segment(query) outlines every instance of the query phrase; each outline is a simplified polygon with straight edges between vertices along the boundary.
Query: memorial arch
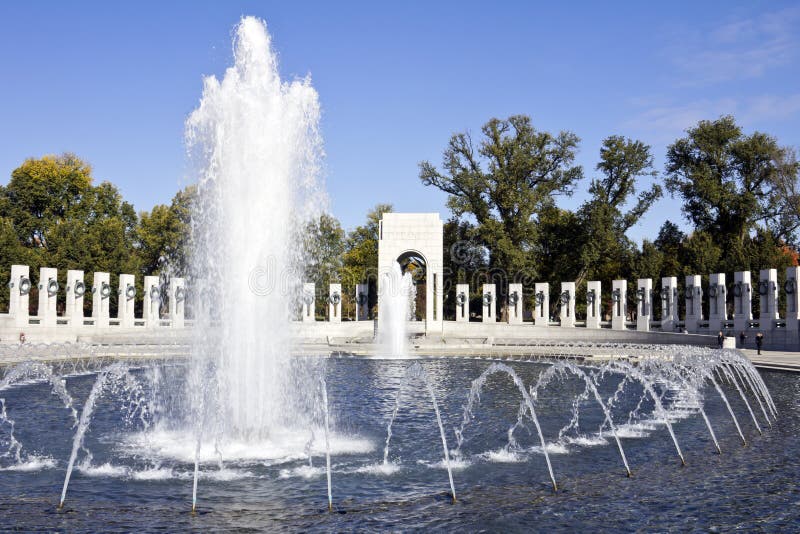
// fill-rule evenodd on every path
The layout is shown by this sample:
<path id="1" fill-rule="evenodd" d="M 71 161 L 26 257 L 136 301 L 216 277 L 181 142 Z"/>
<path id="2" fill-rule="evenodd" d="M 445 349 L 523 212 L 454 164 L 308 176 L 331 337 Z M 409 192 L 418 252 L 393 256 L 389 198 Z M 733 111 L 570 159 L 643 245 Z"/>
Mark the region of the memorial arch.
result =
<path id="1" fill-rule="evenodd" d="M 379 225 L 378 294 L 380 298 L 384 274 L 390 272 L 393 264 L 398 261 L 405 270 L 411 265 L 416 269 L 424 268 L 425 292 L 425 310 L 424 317 L 426 332 L 442 332 L 443 318 L 443 223 L 437 213 L 384 213 Z"/>

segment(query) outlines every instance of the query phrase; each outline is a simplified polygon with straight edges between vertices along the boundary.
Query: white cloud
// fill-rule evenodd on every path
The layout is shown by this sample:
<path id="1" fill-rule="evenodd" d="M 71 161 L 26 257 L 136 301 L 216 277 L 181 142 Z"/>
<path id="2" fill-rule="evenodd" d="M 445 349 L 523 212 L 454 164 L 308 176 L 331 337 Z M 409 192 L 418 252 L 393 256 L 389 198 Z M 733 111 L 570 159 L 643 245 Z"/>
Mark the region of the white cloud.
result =
<path id="1" fill-rule="evenodd" d="M 767 94 L 739 99 L 730 98 L 708 99 L 700 99 L 682 103 L 671 101 L 639 98 L 635 101 L 641 109 L 637 114 L 623 123 L 624 127 L 639 132 L 647 132 L 651 142 L 668 142 L 683 134 L 685 130 L 696 125 L 698 121 L 705 119 L 715 119 L 722 115 L 733 114 L 740 124 L 749 127 L 758 127 L 766 121 L 773 121 L 791 120 L 800 113 L 800 93 L 786 95 Z"/>
<path id="2" fill-rule="evenodd" d="M 719 26 L 701 31 L 675 33 L 670 39 L 674 43 L 665 50 L 666 55 L 680 69 L 676 83 L 680 86 L 700 86 L 728 81 L 760 77 L 769 71 L 778 67 L 791 64 L 800 54 L 800 33 L 796 30 L 800 21 L 800 7 L 793 7 L 752 17 L 728 21 Z"/>

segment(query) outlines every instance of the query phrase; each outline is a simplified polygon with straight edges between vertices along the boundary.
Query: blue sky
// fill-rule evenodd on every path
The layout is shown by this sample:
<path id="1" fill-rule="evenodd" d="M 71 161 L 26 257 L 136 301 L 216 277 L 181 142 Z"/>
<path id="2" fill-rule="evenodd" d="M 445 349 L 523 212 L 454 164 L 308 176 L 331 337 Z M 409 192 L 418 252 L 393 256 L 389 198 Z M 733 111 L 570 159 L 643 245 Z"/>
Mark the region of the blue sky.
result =
<path id="1" fill-rule="evenodd" d="M 425 158 L 438 164 L 451 133 L 468 130 L 476 134 L 486 119 L 520 113 L 531 115 L 536 128 L 552 131 L 570 129 L 582 138 L 579 160 L 588 178 L 574 197 L 561 202 L 566 208 L 579 206 L 596 163 L 601 139 L 614 133 L 636 138 L 651 145 L 660 171 L 666 146 L 700 119 L 733 113 L 748 132 L 757 129 L 775 135 L 782 144 L 800 148 L 800 3 L 796 2 L 493 2 L 172 2 L 0 2 L 0 182 L 27 157 L 73 151 L 93 164 L 95 179 L 114 182 L 139 211 L 166 202 L 187 182 L 182 123 L 199 100 L 203 75 L 220 74 L 231 61 L 231 31 L 243 14 L 266 19 L 285 79 L 310 74 L 321 99 L 326 153 L 326 182 L 333 212 L 347 229 L 361 223 L 368 208 L 379 202 L 393 202 L 397 211 L 438 211 L 446 218 L 445 195 L 419 184 L 416 164 Z M 665 217 L 682 224 L 679 203 L 666 197 L 630 234 L 633 239 L 653 238 Z"/>

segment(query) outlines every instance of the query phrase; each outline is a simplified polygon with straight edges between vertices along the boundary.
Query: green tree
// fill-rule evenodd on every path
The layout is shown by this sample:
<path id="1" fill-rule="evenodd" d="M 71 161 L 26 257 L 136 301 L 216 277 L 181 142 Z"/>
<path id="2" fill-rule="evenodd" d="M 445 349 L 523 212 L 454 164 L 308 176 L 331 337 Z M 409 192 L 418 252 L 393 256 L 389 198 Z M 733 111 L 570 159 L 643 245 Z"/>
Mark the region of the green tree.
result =
<path id="1" fill-rule="evenodd" d="M 443 314 L 446 319 L 455 320 L 456 301 L 455 284 L 466 283 L 470 284 L 471 292 L 467 297 L 472 304 L 468 305 L 475 310 L 480 310 L 480 297 L 478 281 L 488 269 L 488 252 L 476 236 L 475 226 L 468 221 L 460 220 L 456 217 L 452 217 L 443 224 L 444 266 L 443 270 L 444 286 Z"/>
<path id="2" fill-rule="evenodd" d="M 115 279 L 119 273 L 139 273 L 139 258 L 136 252 L 135 235 L 138 219 L 132 205 L 124 201 L 117 188 L 107 181 L 94 186 L 90 166 L 71 153 L 58 156 L 45 156 L 39 159 L 29 159 L 13 172 L 8 185 L 0 188 L 0 218 L 10 222 L 21 249 L 11 248 L 21 255 L 17 262 L 28 264 L 32 270 L 32 277 L 36 282 L 38 269 L 43 266 L 59 268 L 61 284 L 66 284 L 66 269 L 81 269 L 87 273 L 87 282 L 92 283 L 92 271 L 109 271 Z M 112 311 L 116 306 L 116 295 L 112 293 Z"/>
<path id="3" fill-rule="evenodd" d="M 629 269 L 635 247 L 625 233 L 636 224 L 662 194 L 662 188 L 657 184 L 652 184 L 649 189 L 640 192 L 633 205 L 626 211 L 622 211 L 636 192 L 637 181 L 645 177 L 654 178 L 657 174 L 653 167 L 653 159 L 649 145 L 620 136 L 610 136 L 604 140 L 600 153 L 600 160 L 596 167 L 602 176 L 592 181 L 589 190 L 591 197 L 579 210 L 577 227 L 583 229 L 579 238 L 581 262 L 582 266 L 577 278 L 578 283 L 590 278 L 610 283 L 611 279 L 619 276 Z"/>
<path id="4" fill-rule="evenodd" d="M 64 154 L 59 156 L 45 156 L 39 159 L 30 158 L 12 172 L 11 179 L 2 191 L 3 198 L 0 204 L 3 215 L 11 219 L 21 244 L 31 247 L 48 249 L 51 234 L 58 226 L 67 220 L 74 219 L 85 219 L 89 214 L 83 199 L 92 192 L 91 167 L 73 154 Z"/>
<path id="5" fill-rule="evenodd" d="M 660 277 L 680 276 L 687 274 L 681 261 L 681 248 L 686 237 L 677 225 L 668 220 L 663 223 L 655 240 L 653 243 L 656 249 L 662 253 L 662 267 L 660 273 Z"/>
<path id="6" fill-rule="evenodd" d="M 369 287 L 369 300 L 368 307 L 372 311 L 377 304 L 377 282 L 378 248 L 380 221 L 384 213 L 393 211 L 392 204 L 378 204 L 368 212 L 366 223 L 357 227 L 348 233 L 346 240 L 342 274 L 343 287 L 347 287 L 350 292 L 354 292 L 355 285 L 359 283 L 367 283 Z"/>
<path id="7" fill-rule="evenodd" d="M 763 227 L 769 222 L 779 225 L 771 229 L 776 237 L 785 234 L 787 229 L 780 227 L 782 206 L 776 194 L 777 184 L 796 182 L 798 167 L 791 150 L 779 146 L 776 138 L 760 132 L 745 135 L 732 116 L 725 116 L 713 121 L 703 120 L 687 131 L 687 136 L 670 145 L 667 152 L 667 188 L 682 199 L 684 214 L 697 230 L 706 232 L 737 265 L 746 263 L 747 241 L 756 225 Z"/>
<path id="8" fill-rule="evenodd" d="M 345 233 L 337 219 L 329 214 L 322 214 L 319 219 L 310 222 L 307 226 L 304 238 L 304 245 L 303 250 L 306 268 L 305 279 L 316 284 L 316 288 L 320 291 L 327 291 L 328 284 L 340 281 L 343 264 L 343 257 L 345 246 Z M 350 294 L 349 288 L 345 288 L 343 284 L 342 305 L 342 315 L 352 312 L 353 298 L 347 298 Z M 325 315 L 327 308 L 327 303 L 319 297 L 316 301 L 318 315 Z"/>
<path id="9" fill-rule="evenodd" d="M 136 237 L 138 244 L 138 253 L 141 259 L 141 271 L 143 275 L 151 275 L 162 274 L 162 270 L 168 270 L 169 274 L 178 276 L 183 275 L 187 272 L 187 267 L 191 229 L 191 211 L 195 193 L 195 186 L 188 186 L 174 196 L 169 206 L 163 205 L 156 205 L 148 212 L 144 212 L 140 214 Z"/>
<path id="10" fill-rule="evenodd" d="M 504 120 L 493 118 L 482 127 L 483 139 L 476 148 L 468 132 L 453 135 L 443 155 L 443 172 L 427 161 L 420 162 L 420 179 L 424 185 L 435 187 L 449 194 L 448 205 L 455 216 L 473 218 L 476 224 L 476 236 L 489 251 L 490 269 L 500 275 L 500 297 L 504 300 L 505 280 L 517 274 L 534 272 L 537 265 L 530 256 L 538 236 L 537 229 L 538 217 L 544 208 L 554 205 L 554 196 L 572 193 L 575 183 L 582 178 L 582 167 L 573 165 L 579 139 L 574 133 L 563 131 L 556 135 L 535 130 L 528 116 L 516 115 Z"/>

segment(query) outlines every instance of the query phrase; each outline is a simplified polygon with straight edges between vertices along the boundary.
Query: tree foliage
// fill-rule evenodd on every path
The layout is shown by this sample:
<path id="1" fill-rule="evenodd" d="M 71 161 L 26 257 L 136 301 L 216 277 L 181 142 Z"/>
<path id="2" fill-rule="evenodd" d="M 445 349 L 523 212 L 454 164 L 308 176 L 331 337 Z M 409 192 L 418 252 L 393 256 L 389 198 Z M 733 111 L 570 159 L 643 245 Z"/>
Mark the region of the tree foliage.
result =
<path id="1" fill-rule="evenodd" d="M 798 164 L 791 150 L 781 147 L 775 138 L 761 132 L 745 135 L 732 116 L 725 116 L 713 121 L 703 120 L 687 131 L 687 136 L 676 141 L 667 149 L 667 188 L 683 200 L 683 212 L 695 228 L 713 235 L 716 242 L 741 256 L 743 244 L 756 226 L 765 228 L 768 221 L 774 237 L 786 239 L 797 228 L 784 219 L 785 199 L 790 199 L 796 211 L 797 199 L 795 191 L 798 169 Z"/>

